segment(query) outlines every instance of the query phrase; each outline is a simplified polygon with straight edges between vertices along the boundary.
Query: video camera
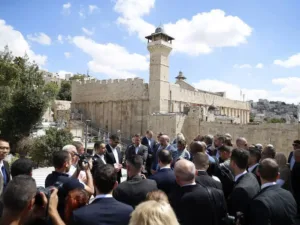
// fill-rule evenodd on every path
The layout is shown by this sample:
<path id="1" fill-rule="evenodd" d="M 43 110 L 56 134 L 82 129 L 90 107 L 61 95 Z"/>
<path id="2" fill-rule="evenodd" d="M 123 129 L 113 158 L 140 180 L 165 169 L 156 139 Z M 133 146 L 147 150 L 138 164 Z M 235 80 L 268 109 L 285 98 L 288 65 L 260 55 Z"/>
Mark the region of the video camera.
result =
<path id="1" fill-rule="evenodd" d="M 81 169 L 82 165 L 87 164 L 88 164 L 90 159 L 94 160 L 93 159 L 93 156 L 89 154 L 85 153 L 85 154 L 80 155 L 76 153 L 75 154 L 79 159 L 78 164 Z"/>
<path id="2" fill-rule="evenodd" d="M 57 182 L 52 186 L 50 186 L 46 188 L 42 187 L 37 187 L 37 192 L 35 198 L 35 204 L 41 206 L 43 205 L 43 200 L 41 194 L 41 192 L 42 194 L 43 192 L 48 200 L 48 204 L 49 202 L 49 201 L 53 188 L 57 188 L 59 190 L 63 187 L 63 183 L 59 182 Z"/>

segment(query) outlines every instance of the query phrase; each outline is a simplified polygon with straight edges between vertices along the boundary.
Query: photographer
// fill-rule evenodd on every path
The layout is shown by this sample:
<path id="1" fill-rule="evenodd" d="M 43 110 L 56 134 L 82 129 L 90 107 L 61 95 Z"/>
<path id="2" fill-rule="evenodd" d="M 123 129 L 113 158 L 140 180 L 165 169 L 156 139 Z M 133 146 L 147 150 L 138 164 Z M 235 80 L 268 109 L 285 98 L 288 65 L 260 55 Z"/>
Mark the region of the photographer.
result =
<path id="1" fill-rule="evenodd" d="M 54 153 L 53 158 L 53 166 L 55 167 L 55 171 L 48 175 L 45 182 L 45 187 L 53 186 L 55 183 L 59 182 L 62 184 L 58 192 L 58 196 L 59 200 L 58 205 L 58 211 L 62 219 L 63 218 L 64 212 L 65 204 L 64 204 L 66 196 L 68 195 L 69 191 L 79 188 L 85 189 L 91 196 L 94 192 L 94 189 L 92 177 L 90 169 L 90 164 L 86 164 L 81 167 L 85 171 L 87 179 L 87 185 L 80 183 L 78 179 L 71 177 L 67 174 L 72 164 L 72 157 L 68 152 L 64 151 L 59 151 Z M 76 173 L 79 174 L 80 170 L 78 167 Z"/>
<path id="2" fill-rule="evenodd" d="M 53 225 L 65 225 L 58 214 L 57 209 L 58 198 L 57 197 L 57 189 L 54 189 L 49 199 L 47 199 L 44 193 L 40 193 L 43 201 L 43 205 L 36 205 L 35 201 L 37 194 L 37 189 L 35 181 L 33 178 L 27 175 L 21 175 L 14 177 L 13 181 L 10 181 L 3 195 L 3 199 L 4 209 L 0 224 L 3 225 L 8 225 L 12 224 L 17 225 L 21 225 L 25 224 L 29 225 L 34 224 L 40 224 L 38 225 L 46 224 L 46 220 L 43 220 L 46 214 L 46 209 L 48 208 L 49 217 L 52 221 Z M 49 204 L 47 208 L 48 202 Z"/>

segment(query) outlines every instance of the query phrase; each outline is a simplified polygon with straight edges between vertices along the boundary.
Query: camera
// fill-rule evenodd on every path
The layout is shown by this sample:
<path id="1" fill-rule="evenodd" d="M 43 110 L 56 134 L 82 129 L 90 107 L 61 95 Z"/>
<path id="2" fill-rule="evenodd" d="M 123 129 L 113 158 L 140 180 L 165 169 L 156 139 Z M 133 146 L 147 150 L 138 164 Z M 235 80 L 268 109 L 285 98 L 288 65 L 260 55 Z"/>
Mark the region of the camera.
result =
<path id="1" fill-rule="evenodd" d="M 79 158 L 78 164 L 81 169 L 82 165 L 87 164 L 88 164 L 90 159 L 92 158 L 93 159 L 92 155 L 86 153 L 81 155 L 80 155 L 76 153 L 75 155 Z"/>
<path id="2" fill-rule="evenodd" d="M 42 187 L 37 187 L 37 192 L 35 198 L 35 204 L 41 206 L 43 205 L 43 200 L 41 194 L 42 193 L 44 193 L 47 199 L 49 200 L 52 192 L 53 188 L 57 188 L 59 190 L 63 187 L 63 183 L 59 182 L 57 182 L 52 186 L 50 186 L 46 188 Z"/>
<path id="3" fill-rule="evenodd" d="M 241 212 L 237 212 L 237 216 L 236 217 L 232 216 L 231 217 L 228 213 L 222 220 L 226 225 L 237 225 L 235 224 L 243 225 L 244 223 L 244 214 Z"/>

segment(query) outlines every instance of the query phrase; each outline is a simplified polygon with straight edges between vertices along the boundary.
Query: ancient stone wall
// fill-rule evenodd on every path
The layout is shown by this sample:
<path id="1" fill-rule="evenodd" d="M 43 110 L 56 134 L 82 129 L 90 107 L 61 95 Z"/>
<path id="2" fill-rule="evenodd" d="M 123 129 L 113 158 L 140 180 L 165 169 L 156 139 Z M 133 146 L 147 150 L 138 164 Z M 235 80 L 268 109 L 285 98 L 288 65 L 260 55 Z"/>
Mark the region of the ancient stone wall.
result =
<path id="1" fill-rule="evenodd" d="M 264 145 L 270 144 L 274 145 L 278 152 L 283 152 L 287 155 L 292 149 L 292 144 L 293 140 L 298 139 L 298 126 L 290 124 L 270 124 L 250 125 L 246 125 L 224 124 L 216 123 L 202 122 L 195 118 L 189 117 L 191 118 L 186 118 L 185 123 L 183 127 L 182 132 L 190 142 L 194 138 L 199 134 L 203 135 L 208 134 L 214 135 L 219 133 L 221 134 L 230 133 L 232 136 L 234 141 L 239 137 L 245 137 L 248 141 L 249 144 L 255 144 L 260 143 Z"/>
<path id="2" fill-rule="evenodd" d="M 93 102 L 107 102 L 112 101 L 145 100 L 149 99 L 148 87 L 148 83 L 144 83 L 144 80 L 139 78 L 132 79 L 128 79 L 108 80 L 91 80 L 82 82 L 76 81 L 72 82 L 72 103 Z"/>
<path id="3" fill-rule="evenodd" d="M 75 109 L 80 111 L 84 115 L 83 120 L 88 119 L 92 121 L 93 126 L 99 128 L 104 129 L 111 133 L 115 133 L 119 130 L 121 131 L 122 137 L 130 139 L 131 135 L 137 133 L 144 134 L 147 129 L 147 121 L 149 113 L 149 100 L 132 100 L 130 101 L 121 101 L 99 102 L 72 103 L 72 112 Z"/>

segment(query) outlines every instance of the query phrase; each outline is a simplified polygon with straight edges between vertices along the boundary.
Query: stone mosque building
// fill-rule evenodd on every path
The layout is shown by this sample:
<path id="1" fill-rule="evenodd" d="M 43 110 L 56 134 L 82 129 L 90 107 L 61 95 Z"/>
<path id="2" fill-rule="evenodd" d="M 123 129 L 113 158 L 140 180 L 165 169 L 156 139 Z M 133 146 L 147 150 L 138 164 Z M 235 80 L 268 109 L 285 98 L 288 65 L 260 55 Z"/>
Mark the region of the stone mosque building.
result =
<path id="1" fill-rule="evenodd" d="M 176 78 L 176 83 L 169 83 L 169 56 L 172 49 L 172 42 L 174 38 L 165 33 L 163 29 L 158 27 L 155 32 L 145 38 L 148 40 L 148 49 L 150 53 L 150 60 L 149 83 L 140 78 L 108 80 L 73 81 L 72 86 L 72 113 L 82 113 L 84 119 L 90 119 L 93 126 L 99 128 L 106 130 L 111 133 L 121 132 L 123 137 L 129 138 L 136 133 L 144 134 L 147 129 L 151 129 L 154 133 L 163 132 L 168 134 L 173 138 L 177 133 L 181 132 L 189 139 L 194 138 L 189 136 L 191 127 L 200 126 L 202 122 L 242 124 L 249 123 L 250 105 L 246 102 L 233 100 L 226 98 L 225 92 L 208 92 L 197 89 L 190 84 L 186 82 L 186 78 L 181 71 Z"/>

